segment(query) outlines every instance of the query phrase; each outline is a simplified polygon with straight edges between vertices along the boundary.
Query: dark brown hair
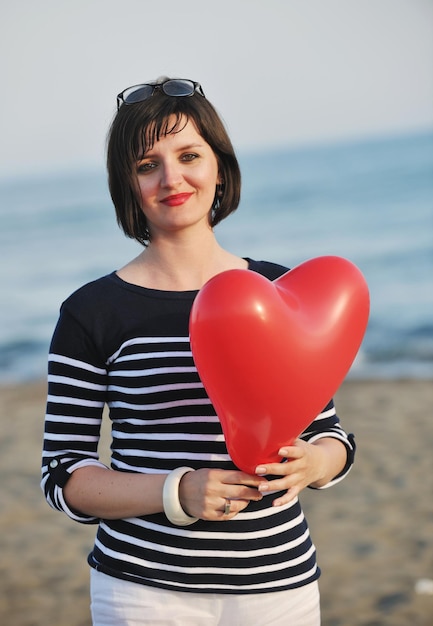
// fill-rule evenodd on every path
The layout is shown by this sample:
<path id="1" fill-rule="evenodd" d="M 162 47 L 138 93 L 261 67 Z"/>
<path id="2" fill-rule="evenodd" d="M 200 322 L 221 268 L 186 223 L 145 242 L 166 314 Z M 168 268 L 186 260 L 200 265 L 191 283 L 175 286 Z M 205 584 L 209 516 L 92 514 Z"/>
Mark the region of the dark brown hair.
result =
<path id="1" fill-rule="evenodd" d="M 220 177 L 223 181 L 210 209 L 210 222 L 213 227 L 238 208 L 240 199 L 241 177 L 239 166 L 232 144 L 222 121 L 212 104 L 198 92 L 191 96 L 181 97 L 166 96 L 160 89 L 155 91 L 153 96 L 142 102 L 121 105 L 110 127 L 107 143 L 107 162 L 109 189 L 115 208 L 118 223 L 126 235 L 146 245 L 150 239 L 147 221 L 140 204 L 136 169 L 137 161 L 162 137 L 182 129 L 185 123 L 189 120 L 193 122 L 198 132 L 212 149 L 217 159 Z"/>

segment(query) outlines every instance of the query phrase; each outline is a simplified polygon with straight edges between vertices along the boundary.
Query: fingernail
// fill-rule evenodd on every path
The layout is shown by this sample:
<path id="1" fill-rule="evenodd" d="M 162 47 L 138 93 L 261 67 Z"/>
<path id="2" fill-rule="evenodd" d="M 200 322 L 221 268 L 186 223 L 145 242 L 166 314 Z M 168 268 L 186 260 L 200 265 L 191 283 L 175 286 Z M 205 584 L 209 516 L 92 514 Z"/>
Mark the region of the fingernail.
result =
<path id="1" fill-rule="evenodd" d="M 266 467 L 262 466 L 258 466 L 255 471 L 256 474 L 261 475 L 265 475 L 266 473 Z"/>
<path id="2" fill-rule="evenodd" d="M 258 490 L 261 492 L 267 491 L 269 488 L 269 487 L 268 483 L 262 483 L 258 486 Z"/>

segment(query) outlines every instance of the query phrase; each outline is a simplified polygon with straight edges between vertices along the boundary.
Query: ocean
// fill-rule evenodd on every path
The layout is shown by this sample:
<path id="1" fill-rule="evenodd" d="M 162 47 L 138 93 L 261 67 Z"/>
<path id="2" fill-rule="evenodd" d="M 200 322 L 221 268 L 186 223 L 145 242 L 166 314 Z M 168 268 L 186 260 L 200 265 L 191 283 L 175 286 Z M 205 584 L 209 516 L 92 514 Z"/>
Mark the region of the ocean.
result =
<path id="1" fill-rule="evenodd" d="M 243 176 L 242 203 L 236 212 L 216 228 L 217 237 L 223 245 L 239 255 L 281 263 L 293 267 L 311 258 L 330 254 L 344 257 L 356 264 L 365 276 L 371 293 L 371 316 L 363 344 L 348 376 L 352 378 L 433 378 L 433 133 L 287 149 L 271 149 L 238 154 Z M 124 237 L 117 226 L 107 188 L 105 172 L 87 171 L 31 178 L 26 165 L 20 177 L 0 181 L 1 251 L 0 279 L 2 299 L 0 310 L 0 384 L 42 379 L 46 376 L 47 352 L 61 302 L 82 284 L 120 267 L 141 250 L 138 244 Z"/>

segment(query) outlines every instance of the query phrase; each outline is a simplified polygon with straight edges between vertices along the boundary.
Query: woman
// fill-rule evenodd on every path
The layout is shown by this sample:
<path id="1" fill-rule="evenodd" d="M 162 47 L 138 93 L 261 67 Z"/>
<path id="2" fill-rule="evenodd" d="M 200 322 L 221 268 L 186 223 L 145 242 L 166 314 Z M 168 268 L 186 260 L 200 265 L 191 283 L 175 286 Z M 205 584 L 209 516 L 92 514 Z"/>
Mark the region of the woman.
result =
<path id="1" fill-rule="evenodd" d="M 214 275 L 234 267 L 257 272 L 272 280 L 288 270 L 272 263 L 240 258 L 221 248 L 214 235 L 214 226 L 238 207 L 241 177 L 235 154 L 222 122 L 197 82 L 165 78 L 124 90 L 118 97 L 118 110 L 109 133 L 107 158 L 110 190 L 119 223 L 126 234 L 144 244 L 142 252 L 124 267 L 79 289 L 63 305 L 51 345 L 42 486 L 49 504 L 79 522 L 99 524 L 95 544 L 90 556 L 92 617 L 94 625 L 197 624 L 318 625 L 320 621 L 317 563 L 308 530 L 297 496 L 304 487 L 324 488 L 342 479 L 352 467 L 354 440 L 341 429 L 332 401 L 292 446 L 282 446 L 279 454 L 292 462 L 259 466 L 253 476 L 238 470 L 228 456 L 218 418 L 195 370 L 188 339 L 189 312 L 198 290 Z M 103 405 L 108 404 L 112 426 L 112 463 L 109 469 L 99 461 L 97 451 Z"/>

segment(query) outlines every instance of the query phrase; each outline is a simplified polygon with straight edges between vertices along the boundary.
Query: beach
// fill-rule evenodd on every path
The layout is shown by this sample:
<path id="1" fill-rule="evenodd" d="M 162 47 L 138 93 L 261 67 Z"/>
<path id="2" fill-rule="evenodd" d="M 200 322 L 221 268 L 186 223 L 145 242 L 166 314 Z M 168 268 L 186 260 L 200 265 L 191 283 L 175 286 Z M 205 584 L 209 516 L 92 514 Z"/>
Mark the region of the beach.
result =
<path id="1" fill-rule="evenodd" d="M 433 622 L 433 593 L 429 585 L 433 578 L 433 477 L 432 430 L 433 381 L 413 380 L 348 381 L 344 382 L 335 399 L 345 429 L 355 433 L 358 449 L 355 467 L 344 481 L 327 490 L 302 492 L 302 500 L 317 550 L 322 576 L 320 580 L 323 626 L 430 626 Z M 46 386 L 44 381 L 0 387 L 0 413 L 2 428 L 0 463 L 1 472 L 0 523 L 1 560 L 0 565 L 0 623 L 10 626 L 90 626 L 87 554 L 91 548 L 96 527 L 77 524 L 47 506 L 39 486 L 39 468 Z M 108 442 L 106 430 L 102 441 Z"/>

